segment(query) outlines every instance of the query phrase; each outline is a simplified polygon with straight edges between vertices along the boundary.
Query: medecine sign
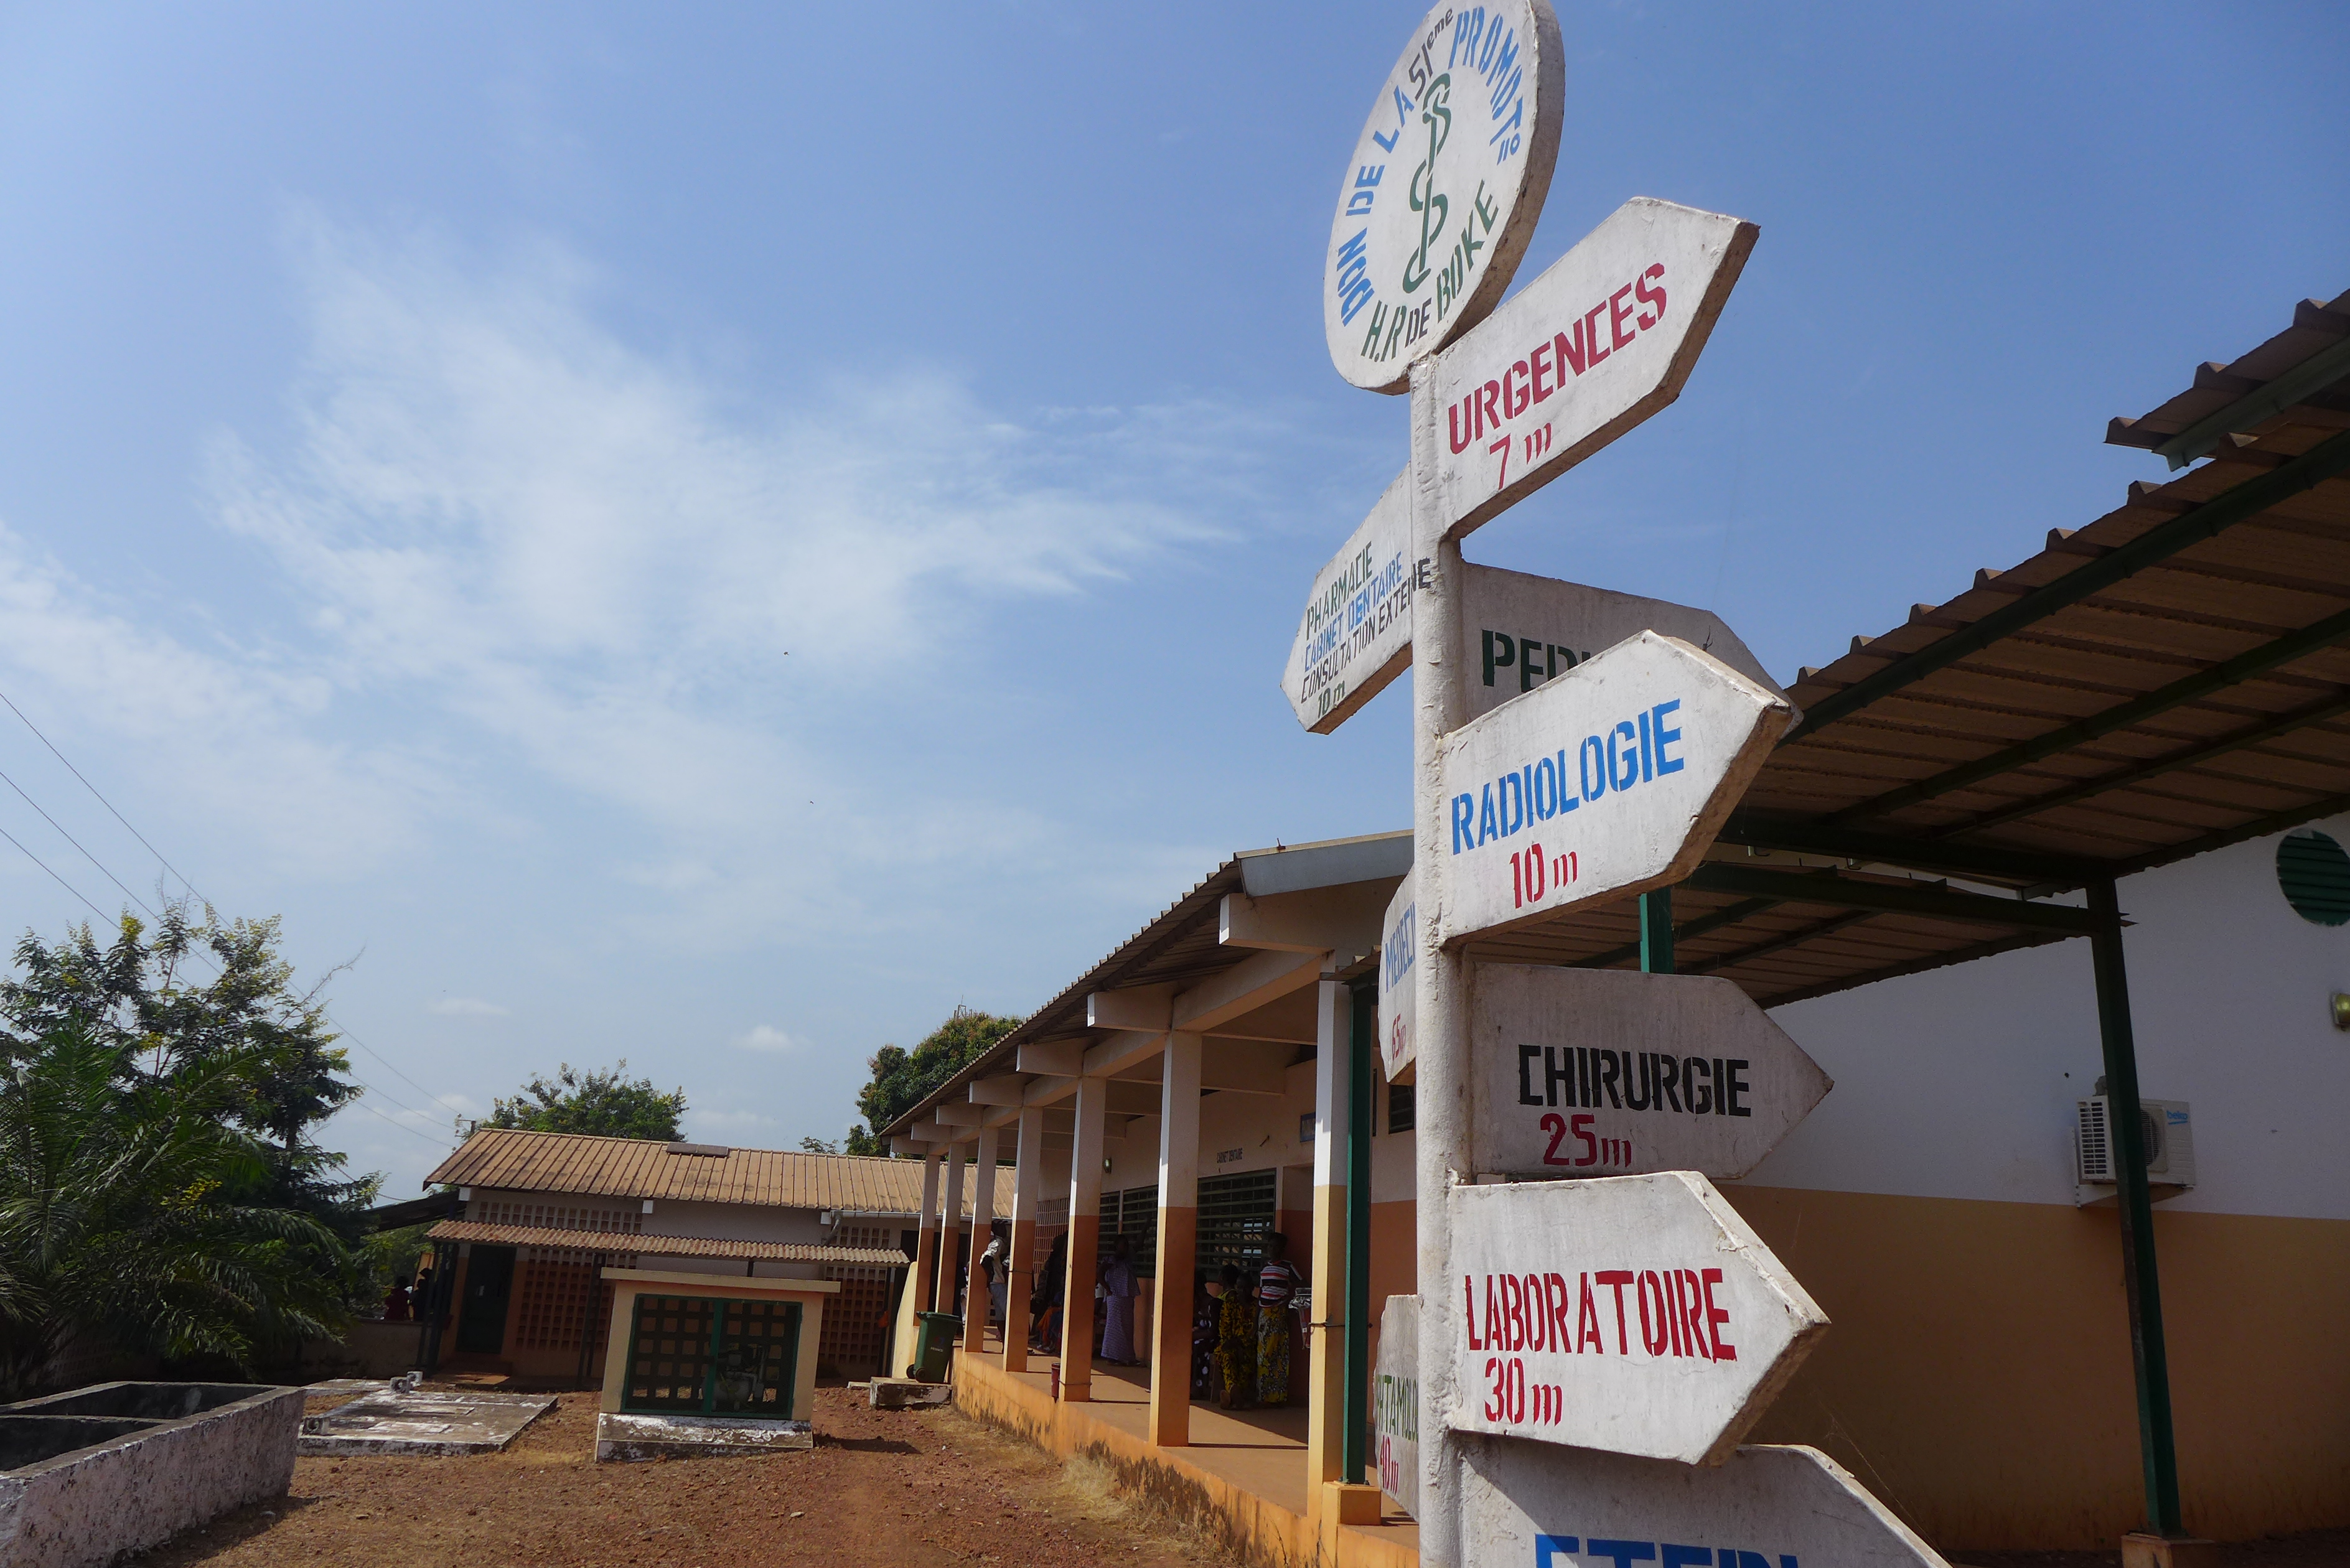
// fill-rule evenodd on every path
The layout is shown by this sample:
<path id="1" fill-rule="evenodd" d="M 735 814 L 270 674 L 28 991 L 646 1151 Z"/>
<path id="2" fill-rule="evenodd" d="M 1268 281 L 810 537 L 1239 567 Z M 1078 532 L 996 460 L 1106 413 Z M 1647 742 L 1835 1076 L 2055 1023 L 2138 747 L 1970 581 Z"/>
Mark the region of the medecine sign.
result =
<path id="1" fill-rule="evenodd" d="M 1638 197 L 1626 203 L 1556 263 L 1438 358 L 1431 418 L 1441 420 L 1435 490 L 1445 533 L 1466 533 L 1608 443 L 1677 399 L 1760 231 L 1751 223 L 1652 199 Z"/>
<path id="2" fill-rule="evenodd" d="M 1464 1568 L 1950 1568 L 1943 1558 L 1873 1499 L 1849 1473 L 1814 1448 L 1746 1446 L 1719 1468 L 1695 1468 L 1629 1457 L 1486 1438 L 1467 1443 L 1461 1526 Z"/>
<path id="3" fill-rule="evenodd" d="M 1411 1065 L 1415 1058 L 1414 1027 L 1416 1023 L 1419 929 L 1414 877 L 1403 877 L 1383 918 L 1377 1026 L 1380 1059 L 1387 1080 L 1396 1082 Z"/>
<path id="4" fill-rule="evenodd" d="M 1423 568 L 1411 559 L 1409 470 L 1392 482 L 1337 556 L 1316 575 L 1295 635 L 1283 684 L 1300 722 L 1312 732 L 1326 733 L 1335 729 L 1409 666 L 1411 648 L 1410 598 L 1414 578 Z"/>
<path id="5" fill-rule="evenodd" d="M 1457 1306 L 1455 1428 L 1698 1464 L 1721 1463 L 1809 1352 L 1828 1321 L 1792 1276 L 1701 1175 L 1678 1170 L 1644 1176 L 1453 1188 L 1447 1196 L 1452 1223 L 1451 1288 Z"/>
<path id="6" fill-rule="evenodd" d="M 1711 1178 L 1734 1179 L 1749 1173 L 1833 1086 L 1825 1073 L 1732 981 L 1716 977 L 1482 963 L 1471 966 L 1470 1016 L 1478 1168 L 1516 1175 L 1562 1177 L 1693 1169 Z"/>
<path id="7" fill-rule="evenodd" d="M 1789 703 L 1713 658 L 1673 639 L 1644 630 L 1443 738 L 1441 769 L 1449 829 L 1441 865 L 1444 941 L 1449 945 L 1480 932 L 1528 923 L 1589 898 L 1632 894 L 1684 878 L 1694 868 L 1793 716 Z"/>
<path id="8" fill-rule="evenodd" d="M 1404 391 L 1410 363 L 1442 346 L 1494 308 L 1523 255 L 1549 188 L 1558 143 L 1562 73 L 1560 33 L 1547 0 L 1498 0 L 1472 6 L 1440 0 L 1421 22 L 1381 88 L 1342 179 L 1323 282 L 1326 337 L 1339 374 L 1358 388 Z"/>
<path id="9" fill-rule="evenodd" d="M 1419 1511 L 1420 1462 L 1419 1453 L 1419 1299 L 1415 1294 L 1388 1297 L 1382 1314 L 1372 1393 L 1372 1419 L 1379 1488 L 1407 1513 L 1418 1518 Z"/>

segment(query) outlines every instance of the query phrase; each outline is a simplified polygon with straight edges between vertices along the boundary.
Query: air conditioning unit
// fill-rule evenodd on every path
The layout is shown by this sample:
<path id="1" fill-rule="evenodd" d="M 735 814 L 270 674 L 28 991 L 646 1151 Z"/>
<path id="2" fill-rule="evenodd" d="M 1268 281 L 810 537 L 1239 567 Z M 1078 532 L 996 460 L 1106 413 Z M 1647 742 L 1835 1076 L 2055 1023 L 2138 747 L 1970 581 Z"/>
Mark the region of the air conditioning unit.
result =
<path id="1" fill-rule="evenodd" d="M 2140 1098 L 2141 1131 L 2147 1156 L 2147 1172 L 2153 1197 L 2158 1200 L 2177 1195 L 2197 1185 L 2190 1110 L 2187 1102 Z M 2102 1095 L 2076 1101 L 2075 1153 L 2076 1206 L 2115 1201 L 2120 1147 L 2112 1123 L 2109 1096 Z"/>

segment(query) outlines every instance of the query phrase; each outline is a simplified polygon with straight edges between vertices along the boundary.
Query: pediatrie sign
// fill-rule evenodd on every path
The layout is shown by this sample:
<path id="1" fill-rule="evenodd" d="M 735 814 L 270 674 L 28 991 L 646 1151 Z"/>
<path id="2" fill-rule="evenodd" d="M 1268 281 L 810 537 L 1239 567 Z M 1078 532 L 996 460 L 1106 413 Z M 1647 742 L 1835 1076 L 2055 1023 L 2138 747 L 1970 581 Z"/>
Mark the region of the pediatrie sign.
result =
<path id="1" fill-rule="evenodd" d="M 1420 1463 L 1419 1449 L 1419 1299 L 1415 1294 L 1388 1296 L 1381 1316 L 1372 1391 L 1373 1455 L 1380 1490 L 1415 1519 L 1419 1513 Z"/>
<path id="2" fill-rule="evenodd" d="M 1693 870 L 1794 716 L 1786 701 L 1689 644 L 1645 630 L 1443 737 L 1440 765 L 1448 830 L 1440 868 L 1444 942 L 1541 919 L 1586 899 L 1625 896 L 1682 880 Z"/>
<path id="3" fill-rule="evenodd" d="M 1464 1568 L 1950 1568 L 1946 1560 L 1877 1502 L 1850 1474 L 1815 1449 L 1798 1446 L 1747 1446 L 1717 1469 L 1494 1439 L 1465 1444 L 1461 1531 Z"/>
<path id="4" fill-rule="evenodd" d="M 1478 1168 L 1519 1176 L 1560 1177 L 1690 1169 L 1716 1179 L 1742 1178 L 1765 1158 L 1834 1085 L 1818 1065 L 1734 983 L 1724 978 L 1480 962 L 1470 968 L 1470 1016 Z"/>
<path id="5" fill-rule="evenodd" d="M 1467 533 L 1627 431 L 1678 398 L 1760 232 L 1752 223 L 1649 198 L 1634 198 L 1437 360 L 1433 405 L 1425 417 L 1440 421 L 1435 491 L 1443 533 Z"/>
<path id="6" fill-rule="evenodd" d="M 1379 982 L 1376 1025 L 1382 1068 L 1388 1082 L 1396 1082 L 1410 1069 L 1417 1054 L 1414 1035 L 1417 1013 L 1419 930 L 1415 877 L 1403 877 L 1387 909 L 1382 922 Z"/>
<path id="7" fill-rule="evenodd" d="M 1460 1293 L 1454 1351 L 1460 1399 L 1448 1422 L 1455 1430 L 1478 1431 L 1699 1465 L 1721 1463 L 1825 1332 L 1828 1319 L 1764 1244 L 1700 1175 L 1674 1170 L 1647 1176 L 1456 1187 L 1450 1191 L 1452 1289 Z"/>
<path id="8" fill-rule="evenodd" d="M 1440 0 L 1418 26 L 1378 96 L 1342 178 L 1322 286 L 1326 331 L 1334 364 L 1350 384 L 1396 393 L 1407 388 L 1409 366 L 1475 324 L 1499 303 L 1533 234 L 1551 182 L 1558 144 L 1564 71 L 1559 29 L 1547 0 L 1506 0 L 1469 6 Z"/>

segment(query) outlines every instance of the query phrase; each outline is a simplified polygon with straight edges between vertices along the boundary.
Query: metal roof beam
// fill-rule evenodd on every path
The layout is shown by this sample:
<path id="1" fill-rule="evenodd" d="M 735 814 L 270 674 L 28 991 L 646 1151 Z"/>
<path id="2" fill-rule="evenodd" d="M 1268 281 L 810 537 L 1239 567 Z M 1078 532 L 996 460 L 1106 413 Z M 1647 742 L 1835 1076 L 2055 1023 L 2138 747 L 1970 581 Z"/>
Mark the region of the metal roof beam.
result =
<path id="1" fill-rule="evenodd" d="M 1847 716 L 2057 612 L 2307 490 L 2350 467 L 2350 431 L 2324 441 L 2286 465 L 2247 480 L 2009 604 L 1808 706 L 1780 743 L 1786 744 Z"/>
<path id="2" fill-rule="evenodd" d="M 2350 810 L 2350 792 L 2323 797 L 2307 804 L 2265 815 L 2237 826 L 2211 833 L 2173 846 L 2115 863 L 2109 875 L 2118 877 L 2138 873 L 2332 815 Z M 2051 891 L 2080 884 L 2064 884 Z"/>
<path id="3" fill-rule="evenodd" d="M 2142 722 L 2332 646 L 2350 637 L 2350 610 L 2345 610 L 2103 711 L 2059 727 L 2045 733 L 1832 814 L 1825 821 L 1835 823 L 1887 815 Z"/>
<path id="4" fill-rule="evenodd" d="M 1878 882 L 1826 872 L 1773 871 L 1714 862 L 1703 864 L 1681 885 L 1700 891 L 1773 898 L 1782 902 L 1798 902 L 1960 921 L 2086 935 L 2093 928 L 2093 916 L 2085 909 L 1930 887 Z"/>
<path id="5" fill-rule="evenodd" d="M 1690 974 L 1710 974 L 1801 945 L 1875 918 L 1880 910 L 1851 910 L 1759 943 L 1716 957 L 1681 966 L 1679 972 Z"/>
<path id="6" fill-rule="evenodd" d="M 1676 944 L 1737 923 L 1776 906 L 1778 899 L 1766 898 L 1747 900 L 1677 925 L 1673 930 Z M 1641 943 L 1635 941 L 1575 961 L 1566 967 L 1604 969 L 1640 956 Z"/>
<path id="7" fill-rule="evenodd" d="M 2031 881 L 2078 876 L 2085 878 L 2103 873 L 2099 863 L 2084 858 L 1914 838 L 1831 825 L 1827 820 L 1803 821 L 1742 812 L 1734 815 L 1718 837 L 1720 843 L 1794 853 L 1815 854 L 1950 874 Z"/>
<path id="8" fill-rule="evenodd" d="M 2248 431 L 2350 373 L 2350 337 L 2345 337 L 2257 388 L 2238 400 L 2205 417 L 2151 450 L 2176 471 L 2210 453 L 2229 434 Z"/>

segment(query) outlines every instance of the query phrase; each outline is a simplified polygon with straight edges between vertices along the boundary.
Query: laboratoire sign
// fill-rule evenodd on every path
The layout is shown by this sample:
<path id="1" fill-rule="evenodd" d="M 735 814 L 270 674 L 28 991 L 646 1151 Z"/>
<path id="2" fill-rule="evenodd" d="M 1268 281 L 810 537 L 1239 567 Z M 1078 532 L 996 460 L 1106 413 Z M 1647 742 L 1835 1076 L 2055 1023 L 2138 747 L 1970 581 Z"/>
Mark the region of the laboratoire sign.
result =
<path id="1" fill-rule="evenodd" d="M 1745 1177 L 1817 1105 L 1833 1085 L 1817 1064 L 1733 982 L 1724 978 L 1480 962 L 1470 971 L 1470 1033 L 1479 1168 L 1497 1173 L 1551 1178 L 1689 1169 L 1723 1179 Z"/>
<path id="2" fill-rule="evenodd" d="M 1721 1463 L 1790 1377 L 1827 1326 L 1827 1318 L 1763 1243 L 1700 1175 L 1679 1170 L 1637 1177 L 1457 1187 L 1450 1190 L 1455 1368 L 1459 1396 L 1448 1418 L 1452 1428 L 1695 1464 Z"/>
<path id="3" fill-rule="evenodd" d="M 1410 362 L 1440 348 L 1494 308 L 1522 258 L 1548 190 L 1557 152 L 1563 72 L 1558 25 L 1546 0 L 1500 0 L 1499 5 L 1439 5 L 1426 16 L 1382 86 L 1341 180 L 1323 282 L 1326 332 L 1335 365 L 1355 386 L 1383 391 L 1405 390 Z"/>
<path id="4" fill-rule="evenodd" d="M 1687 643 L 1645 630 L 1443 738 L 1440 766 L 1447 828 L 1439 867 L 1446 943 L 1546 918 L 1563 908 L 1596 898 L 1626 896 L 1681 880 L 1692 872 L 1793 716 L 1787 701 Z"/>

